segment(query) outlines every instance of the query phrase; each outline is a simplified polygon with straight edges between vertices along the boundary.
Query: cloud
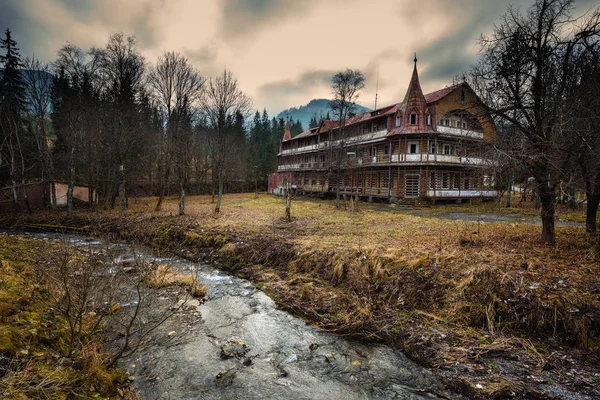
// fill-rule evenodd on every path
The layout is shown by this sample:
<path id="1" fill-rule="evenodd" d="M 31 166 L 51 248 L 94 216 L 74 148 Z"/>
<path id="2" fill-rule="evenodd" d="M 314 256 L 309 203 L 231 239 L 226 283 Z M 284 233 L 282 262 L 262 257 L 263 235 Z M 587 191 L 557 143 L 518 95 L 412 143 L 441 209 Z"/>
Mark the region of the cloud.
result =
<path id="1" fill-rule="evenodd" d="M 477 61 L 477 41 L 482 34 L 490 29 L 509 4 L 509 0 L 501 0 L 493 2 L 481 2 L 477 0 L 465 0 L 457 11 L 449 7 L 444 11 L 448 13 L 448 18 L 455 22 L 451 30 L 447 32 L 438 40 L 417 50 L 417 56 L 424 61 L 425 66 L 421 75 L 425 79 L 449 81 L 453 78 L 467 71 L 472 64 Z"/>
<path id="2" fill-rule="evenodd" d="M 243 37 L 250 32 L 266 29 L 273 29 L 274 25 L 280 24 L 290 18 L 302 18 L 313 5 L 319 4 L 318 0 L 222 0 L 221 5 L 222 12 L 221 33 L 228 38 L 236 38 Z"/>
<path id="3" fill-rule="evenodd" d="M 192 63 L 204 65 L 208 63 L 212 63 L 216 58 L 218 54 L 218 47 L 211 45 L 207 45 L 192 49 L 184 49 L 184 54 L 189 58 Z"/>
<path id="4" fill-rule="evenodd" d="M 261 96 L 271 96 L 280 97 L 293 94 L 303 94 L 310 93 L 313 89 L 327 87 L 331 85 L 331 78 L 339 71 L 327 70 L 314 70 L 310 71 L 307 71 L 295 78 L 264 84 L 259 87 L 259 92 Z"/>

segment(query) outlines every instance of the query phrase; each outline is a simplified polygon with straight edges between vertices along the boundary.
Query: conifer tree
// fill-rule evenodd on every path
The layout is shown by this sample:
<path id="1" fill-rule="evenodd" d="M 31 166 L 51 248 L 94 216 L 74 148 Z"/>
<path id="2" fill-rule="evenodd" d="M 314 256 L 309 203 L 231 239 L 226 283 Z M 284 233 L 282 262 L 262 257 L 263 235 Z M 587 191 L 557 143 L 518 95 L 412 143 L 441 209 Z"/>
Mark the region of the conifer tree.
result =
<path id="1" fill-rule="evenodd" d="M 17 188 L 17 182 L 25 183 L 26 162 L 24 144 L 24 136 L 26 131 L 24 126 L 25 102 L 25 86 L 19 71 L 22 65 L 21 59 L 16 41 L 12 39 L 10 30 L 6 29 L 4 38 L 0 40 L 0 51 L 4 52 L 0 57 L 0 62 L 4 68 L 0 83 L 0 169 L 8 168 L 8 176 L 11 181 L 13 202 L 17 209 L 19 206 Z"/>

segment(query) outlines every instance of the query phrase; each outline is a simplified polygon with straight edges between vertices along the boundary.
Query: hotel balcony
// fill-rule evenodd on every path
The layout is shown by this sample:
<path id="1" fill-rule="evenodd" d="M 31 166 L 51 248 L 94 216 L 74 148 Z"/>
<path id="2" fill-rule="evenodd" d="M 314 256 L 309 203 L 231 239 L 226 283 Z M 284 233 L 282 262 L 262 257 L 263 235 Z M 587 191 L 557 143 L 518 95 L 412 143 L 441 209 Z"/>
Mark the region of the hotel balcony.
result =
<path id="1" fill-rule="evenodd" d="M 439 164 L 468 166 L 467 165 L 480 167 L 485 166 L 492 166 L 494 162 L 491 160 L 478 157 L 434 154 L 422 153 L 416 154 L 397 154 L 368 157 L 359 158 L 351 161 L 349 167 L 356 168 L 367 166 L 400 165 L 413 165 L 411 164 L 432 165 Z M 307 163 L 291 163 L 278 166 L 278 171 L 293 170 L 310 170 L 328 168 L 328 162 L 309 162 Z"/>
<path id="2" fill-rule="evenodd" d="M 440 133 L 467 138 L 476 139 L 484 139 L 484 133 L 482 132 L 464 129 L 438 125 L 436 129 Z"/>

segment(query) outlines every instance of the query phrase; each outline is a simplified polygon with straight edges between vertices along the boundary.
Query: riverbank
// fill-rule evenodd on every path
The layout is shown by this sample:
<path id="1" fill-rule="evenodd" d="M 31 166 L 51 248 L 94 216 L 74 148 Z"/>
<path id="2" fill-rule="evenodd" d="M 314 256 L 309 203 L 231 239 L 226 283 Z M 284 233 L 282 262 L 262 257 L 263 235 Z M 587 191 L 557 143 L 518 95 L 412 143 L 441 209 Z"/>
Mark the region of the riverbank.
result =
<path id="1" fill-rule="evenodd" d="M 596 238 L 586 235 L 582 227 L 557 227 L 558 245 L 549 247 L 538 241 L 539 227 L 519 223 L 441 220 L 432 216 L 414 216 L 408 211 L 382 212 L 374 208 L 363 208 L 355 213 L 335 209 L 330 203 L 296 198 L 292 206 L 292 222 L 284 221 L 284 200 L 263 195 L 257 200 L 250 194 L 225 196 L 221 215 L 213 216 L 209 197 L 190 198 L 186 217 L 175 217 L 176 203 L 168 200 L 164 212 L 152 212 L 152 199 L 131 199 L 129 216 L 120 219 L 115 212 L 77 211 L 73 219 L 50 213 L 3 217 L 3 225 L 45 229 L 59 228 L 148 244 L 159 254 L 177 254 L 193 260 L 210 260 L 224 270 L 249 279 L 273 298 L 280 307 L 301 316 L 318 327 L 366 341 L 386 342 L 400 348 L 410 357 L 428 367 L 437 369 L 450 387 L 473 398 L 505 398 L 513 395 L 543 398 L 563 398 L 578 394 L 598 397 L 598 378 L 594 365 L 598 362 L 599 312 L 599 269 L 594 246 Z"/>
<path id="2" fill-rule="evenodd" d="M 99 326 L 94 325 L 97 319 L 89 314 L 75 325 L 70 325 L 73 321 L 66 317 L 65 308 L 55 302 L 59 298 L 63 298 L 48 272 L 51 261 L 62 249 L 46 241 L 0 234 L 0 397 L 7 399 L 21 399 L 44 398 L 60 400 L 74 398 L 123 398 L 133 400 L 139 397 L 130 389 L 128 377 L 124 371 L 106 366 L 107 354 L 102 351 L 103 334 Z M 62 256 L 69 257 L 65 252 Z"/>

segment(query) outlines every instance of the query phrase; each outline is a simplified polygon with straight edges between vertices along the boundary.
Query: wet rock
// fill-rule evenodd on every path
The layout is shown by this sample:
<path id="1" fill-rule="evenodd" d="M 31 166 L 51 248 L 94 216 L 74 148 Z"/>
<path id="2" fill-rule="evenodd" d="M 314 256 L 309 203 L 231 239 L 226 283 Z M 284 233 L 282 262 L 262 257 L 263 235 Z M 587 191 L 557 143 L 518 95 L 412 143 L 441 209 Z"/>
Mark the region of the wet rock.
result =
<path id="1" fill-rule="evenodd" d="M 293 363 L 298 361 L 298 358 L 296 354 L 292 354 L 286 358 L 282 363 L 282 364 L 286 364 Z"/>
<path id="2" fill-rule="evenodd" d="M 244 343 L 237 339 L 232 338 L 224 342 L 221 346 L 221 351 L 220 356 L 222 359 L 235 358 L 240 359 L 244 358 L 246 354 L 250 351 L 250 348 Z"/>
<path id="3" fill-rule="evenodd" d="M 226 371 L 220 372 L 216 375 L 216 383 L 217 387 L 226 387 L 231 385 L 232 384 L 237 372 L 237 368 L 232 368 Z"/>
<path id="4" fill-rule="evenodd" d="M 276 365 L 275 368 L 279 377 L 286 377 L 288 376 L 288 372 L 280 365 Z"/>

